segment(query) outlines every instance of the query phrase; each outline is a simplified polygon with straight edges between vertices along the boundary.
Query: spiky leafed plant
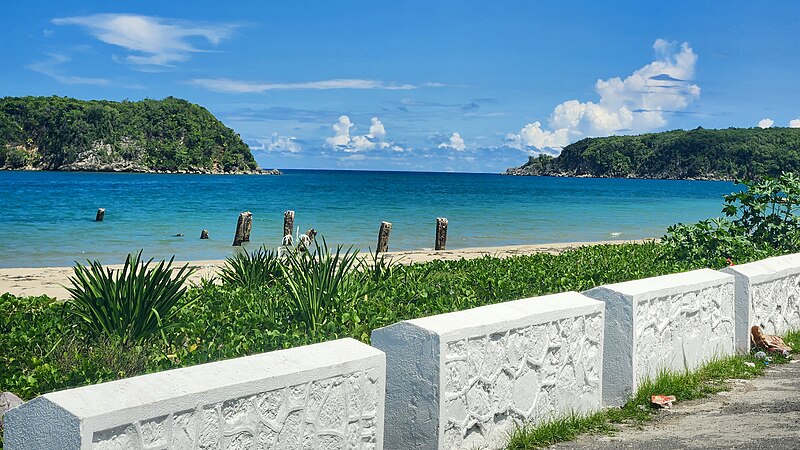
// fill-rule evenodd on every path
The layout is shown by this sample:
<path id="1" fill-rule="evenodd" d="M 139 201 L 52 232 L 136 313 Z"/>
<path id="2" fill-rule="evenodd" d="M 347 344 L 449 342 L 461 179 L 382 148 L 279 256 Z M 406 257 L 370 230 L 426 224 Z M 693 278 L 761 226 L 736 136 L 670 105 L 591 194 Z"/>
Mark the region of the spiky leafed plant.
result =
<path id="1" fill-rule="evenodd" d="M 268 250 L 263 247 L 251 252 L 244 251 L 230 257 L 226 258 L 225 264 L 218 273 L 223 284 L 253 290 L 261 287 L 281 277 L 282 273 L 281 266 L 282 264 L 278 252 L 274 250 Z"/>
<path id="2" fill-rule="evenodd" d="M 337 311 L 337 306 L 345 310 L 348 304 L 368 291 L 365 284 L 368 280 L 368 274 L 360 270 L 363 263 L 352 246 L 345 251 L 341 245 L 336 247 L 335 253 L 330 252 L 324 237 L 321 244 L 315 240 L 313 251 L 292 251 L 287 254 L 286 263 L 283 267 L 285 284 L 289 295 L 291 312 L 297 321 L 304 323 L 307 329 L 313 332 L 324 323 L 326 316 Z"/>
<path id="3" fill-rule="evenodd" d="M 174 325 L 173 320 L 176 314 L 191 302 L 185 300 L 186 291 L 185 282 L 194 271 L 185 265 L 173 273 L 172 265 L 174 257 L 167 262 L 163 260 L 151 267 L 152 259 L 142 263 L 141 250 L 135 255 L 129 254 L 121 271 L 105 268 L 97 261 L 90 261 L 87 267 L 76 262 L 73 276 L 69 279 L 73 286 L 67 288 L 72 297 L 69 311 L 80 319 L 94 337 L 105 336 L 124 345 L 135 343 Z"/>

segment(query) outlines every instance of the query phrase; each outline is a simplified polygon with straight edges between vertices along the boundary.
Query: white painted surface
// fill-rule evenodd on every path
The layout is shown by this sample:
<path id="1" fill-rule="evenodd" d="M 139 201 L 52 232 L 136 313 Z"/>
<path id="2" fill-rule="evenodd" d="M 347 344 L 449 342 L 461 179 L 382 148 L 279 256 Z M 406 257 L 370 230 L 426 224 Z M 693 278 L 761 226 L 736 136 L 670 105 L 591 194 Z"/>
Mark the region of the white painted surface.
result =
<path id="1" fill-rule="evenodd" d="M 386 428 L 385 443 L 387 449 L 432 450 L 443 449 L 501 448 L 508 442 L 508 432 L 521 422 L 536 423 L 570 411 L 590 411 L 600 407 L 602 378 L 603 304 L 577 293 L 572 292 L 509 302 L 403 322 L 373 331 L 372 344 L 387 353 L 387 372 Z"/>
<path id="2" fill-rule="evenodd" d="M 749 330 L 752 325 L 760 325 L 767 334 L 783 335 L 787 332 L 800 329 L 800 254 L 791 254 L 746 264 L 728 267 L 722 271 L 736 276 L 736 343 L 738 351 L 748 352 L 750 345 Z"/>
<path id="3" fill-rule="evenodd" d="M 74 450 L 97 449 L 301 449 L 308 445 L 315 449 L 382 449 L 382 435 L 385 380 L 385 358 L 382 352 L 352 339 L 334 341 L 157 373 L 96 385 L 46 394 L 6 414 L 5 450 L 54 449 Z"/>
<path id="4" fill-rule="evenodd" d="M 603 381 L 603 404 L 611 406 L 622 405 L 644 379 L 656 377 L 661 370 L 693 370 L 709 359 L 734 354 L 734 276 L 707 269 L 602 286 L 585 292 L 585 295 L 606 302 L 606 310 Z"/>

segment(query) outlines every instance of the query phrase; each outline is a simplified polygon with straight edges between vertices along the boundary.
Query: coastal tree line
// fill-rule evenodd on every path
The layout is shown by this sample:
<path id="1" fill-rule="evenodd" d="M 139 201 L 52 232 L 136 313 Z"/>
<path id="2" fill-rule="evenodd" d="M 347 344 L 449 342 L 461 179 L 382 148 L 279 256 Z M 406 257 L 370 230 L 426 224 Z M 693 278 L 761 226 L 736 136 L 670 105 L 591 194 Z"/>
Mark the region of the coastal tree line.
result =
<path id="1" fill-rule="evenodd" d="M 119 102 L 98 100 L 87 101 L 64 97 L 29 97 L 0 97 L 0 167 L 52 170 L 67 169 L 72 164 L 82 161 L 90 163 L 81 167 L 88 169 L 114 163 L 124 163 L 142 170 L 199 170 L 215 172 L 246 171 L 256 170 L 257 165 L 248 147 L 234 131 L 223 124 L 203 107 L 171 96 L 161 100 L 123 101 Z"/>
<path id="2" fill-rule="evenodd" d="M 616 136 L 597 138 L 586 138 L 565 147 L 558 157 L 547 155 L 531 156 L 526 164 L 518 168 L 509 169 L 508 174 L 525 175 L 624 177 L 670 179 L 756 179 L 779 176 L 783 171 L 800 171 L 800 129 L 792 128 L 731 128 L 718 130 L 698 128 L 693 130 L 679 130 L 630 136 Z"/>

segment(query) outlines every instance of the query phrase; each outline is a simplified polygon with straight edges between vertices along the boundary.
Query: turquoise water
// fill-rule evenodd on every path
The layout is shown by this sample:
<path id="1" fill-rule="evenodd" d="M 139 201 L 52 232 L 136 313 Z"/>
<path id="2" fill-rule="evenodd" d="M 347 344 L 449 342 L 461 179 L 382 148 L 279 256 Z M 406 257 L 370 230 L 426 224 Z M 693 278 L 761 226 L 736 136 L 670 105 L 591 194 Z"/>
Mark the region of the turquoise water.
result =
<path id="1" fill-rule="evenodd" d="M 296 210 L 295 224 L 303 231 L 313 226 L 331 243 L 353 244 L 360 249 L 374 248 L 380 221 L 393 222 L 390 250 L 423 249 L 433 247 L 436 216 L 449 218 L 448 248 L 653 237 L 664 235 L 667 225 L 719 215 L 723 195 L 734 190 L 732 182 L 521 177 L 480 174 L 320 171 L 291 170 L 280 176 L 172 175 L 108 173 L 0 172 L 0 267 L 27 267 L 69 265 L 75 260 L 96 259 L 106 263 L 122 261 L 126 253 L 142 248 L 146 256 L 160 258 L 176 255 L 177 260 L 221 259 L 233 253 L 231 245 L 238 213 L 247 210 L 254 212 L 250 247 L 281 244 L 283 210 Z M 105 222 L 93 222 L 97 207 L 106 207 Z M 199 240 L 200 230 L 208 228 L 211 240 Z"/>

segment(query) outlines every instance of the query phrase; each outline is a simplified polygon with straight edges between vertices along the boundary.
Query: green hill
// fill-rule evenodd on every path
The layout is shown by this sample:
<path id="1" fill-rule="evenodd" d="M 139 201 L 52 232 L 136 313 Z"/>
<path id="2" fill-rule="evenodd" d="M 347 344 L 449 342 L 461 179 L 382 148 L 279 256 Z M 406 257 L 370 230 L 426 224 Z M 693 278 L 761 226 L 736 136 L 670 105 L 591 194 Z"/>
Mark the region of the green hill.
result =
<path id="1" fill-rule="evenodd" d="M 698 128 L 690 131 L 678 130 L 634 136 L 615 136 L 599 138 L 587 138 L 566 146 L 558 157 L 547 156 L 529 157 L 529 161 L 521 167 L 508 169 L 504 174 L 515 175 L 619 177 L 667 179 L 750 179 L 778 175 L 783 171 L 800 171 L 800 129 L 792 128 L 747 129 L 735 128 L 716 130 Z"/>
<path id="2" fill-rule="evenodd" d="M 187 101 L 171 97 L 160 100 L 125 101 L 117 102 L 96 100 L 88 101 L 53 96 L 49 97 L 6 97 L 0 99 L 0 168 L 13 169 L 117 171 L 162 171 L 218 173 L 227 172 L 254 172 L 258 168 L 249 148 L 235 132 L 221 123 L 205 108 Z"/>

